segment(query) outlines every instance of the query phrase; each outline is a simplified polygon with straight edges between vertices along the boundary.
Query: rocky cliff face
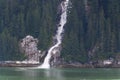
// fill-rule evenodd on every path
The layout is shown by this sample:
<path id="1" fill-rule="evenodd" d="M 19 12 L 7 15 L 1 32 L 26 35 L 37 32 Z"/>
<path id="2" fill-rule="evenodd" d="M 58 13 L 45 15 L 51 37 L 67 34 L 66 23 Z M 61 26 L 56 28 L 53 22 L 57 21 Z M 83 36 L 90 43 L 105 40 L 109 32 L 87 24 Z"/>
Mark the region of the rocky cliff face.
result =
<path id="1" fill-rule="evenodd" d="M 38 40 L 39 39 L 32 37 L 34 36 L 27 35 L 29 36 L 27 36 L 20 41 L 20 51 L 26 55 L 24 56 L 28 57 L 24 60 L 26 61 L 34 63 L 35 62 L 43 63 L 44 59 L 46 56 L 48 52 L 46 51 L 42 51 L 42 52 L 37 48 Z M 55 51 L 57 50 L 53 50 L 52 56 L 50 60 L 51 67 L 52 66 L 57 65 L 57 61 L 60 61 L 58 60 L 60 55 L 60 51 L 59 50 Z"/>
<path id="2" fill-rule="evenodd" d="M 20 41 L 20 48 L 22 53 L 26 53 L 25 54 L 27 57 L 27 59 L 25 60 L 30 61 L 35 61 L 39 62 L 40 52 L 42 51 L 38 50 L 37 46 L 38 42 L 38 39 L 35 38 L 29 35 L 27 36 Z"/>

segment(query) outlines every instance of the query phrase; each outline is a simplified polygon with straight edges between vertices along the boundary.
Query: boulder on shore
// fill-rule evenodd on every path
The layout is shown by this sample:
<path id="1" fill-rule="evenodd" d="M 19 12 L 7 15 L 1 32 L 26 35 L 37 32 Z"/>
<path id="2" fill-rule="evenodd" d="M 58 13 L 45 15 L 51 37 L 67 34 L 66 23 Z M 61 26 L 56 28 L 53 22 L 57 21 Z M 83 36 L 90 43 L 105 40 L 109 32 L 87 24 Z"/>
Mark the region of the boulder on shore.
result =
<path id="1" fill-rule="evenodd" d="M 26 55 L 27 59 L 25 60 L 30 61 L 38 61 L 39 63 L 39 57 L 41 52 L 42 51 L 38 50 L 37 46 L 38 42 L 38 39 L 33 37 L 34 36 L 27 35 L 29 36 L 27 36 L 20 41 L 20 51 Z"/>

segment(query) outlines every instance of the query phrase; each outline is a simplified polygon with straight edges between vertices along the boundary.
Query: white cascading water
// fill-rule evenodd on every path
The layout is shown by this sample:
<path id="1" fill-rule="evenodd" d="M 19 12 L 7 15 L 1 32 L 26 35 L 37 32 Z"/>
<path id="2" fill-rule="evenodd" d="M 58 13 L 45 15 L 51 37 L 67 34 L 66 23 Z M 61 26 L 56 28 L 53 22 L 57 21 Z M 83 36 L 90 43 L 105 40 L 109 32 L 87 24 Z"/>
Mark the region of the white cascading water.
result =
<path id="1" fill-rule="evenodd" d="M 48 52 L 47 56 L 46 56 L 44 61 L 43 64 L 38 67 L 39 68 L 50 68 L 50 64 L 49 64 L 51 56 L 52 56 L 52 52 L 53 53 L 57 51 L 59 50 L 56 48 L 60 47 L 60 45 L 62 42 L 62 34 L 64 30 L 64 25 L 66 24 L 67 20 L 67 12 L 69 0 L 65 0 L 61 2 L 62 13 L 61 16 L 58 28 L 57 33 L 55 36 L 55 37 L 57 41 L 57 43 L 48 50 Z M 53 52 L 53 51 L 54 51 L 54 52 Z"/>

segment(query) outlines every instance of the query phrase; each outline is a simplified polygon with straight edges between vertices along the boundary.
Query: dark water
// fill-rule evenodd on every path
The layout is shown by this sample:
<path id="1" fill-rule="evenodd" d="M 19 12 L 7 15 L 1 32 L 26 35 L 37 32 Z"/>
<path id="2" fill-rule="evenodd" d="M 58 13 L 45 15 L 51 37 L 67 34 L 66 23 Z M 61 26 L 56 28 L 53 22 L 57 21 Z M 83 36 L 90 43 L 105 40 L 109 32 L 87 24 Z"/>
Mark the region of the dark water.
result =
<path id="1" fill-rule="evenodd" d="M 120 80 L 120 69 L 72 69 L 74 68 L 68 69 L 51 69 L 47 70 L 41 69 L 25 69 L 21 68 L 23 69 L 19 68 L 0 68 L 0 80 Z"/>

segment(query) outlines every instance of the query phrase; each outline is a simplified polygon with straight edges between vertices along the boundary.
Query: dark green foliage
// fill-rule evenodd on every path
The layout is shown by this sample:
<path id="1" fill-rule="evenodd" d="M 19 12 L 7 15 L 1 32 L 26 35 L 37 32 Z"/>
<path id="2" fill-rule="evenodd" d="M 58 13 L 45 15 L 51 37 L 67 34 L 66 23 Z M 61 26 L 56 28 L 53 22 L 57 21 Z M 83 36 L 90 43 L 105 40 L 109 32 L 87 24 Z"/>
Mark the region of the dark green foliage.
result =
<path id="1" fill-rule="evenodd" d="M 19 52 L 18 42 L 17 41 L 16 37 L 14 37 L 10 36 L 10 34 L 6 28 L 1 34 L 0 37 L 0 60 L 3 60 L 1 61 L 6 60 L 22 60 L 22 58 L 24 55 Z"/>
<path id="2" fill-rule="evenodd" d="M 19 52 L 19 41 L 27 35 L 31 35 L 39 39 L 39 45 L 38 47 L 42 50 L 46 50 L 52 45 L 50 45 L 52 42 L 52 37 L 54 34 L 56 30 L 56 14 L 58 3 L 59 5 L 58 1 L 42 0 L 0 0 L 0 36 L 0 60 L 12 60 L 24 58 L 24 55 L 20 53 Z"/>
<path id="3" fill-rule="evenodd" d="M 114 58 L 118 58 L 115 56 L 119 54 L 117 53 L 120 53 L 120 0 L 88 0 L 88 5 L 87 10 L 84 3 L 84 0 L 71 0 L 72 4 L 72 8 L 70 9 L 70 13 L 68 13 L 68 20 L 66 25 L 65 26 L 65 31 L 63 39 L 62 49 L 61 53 L 61 57 L 65 59 L 65 61 L 69 62 L 73 61 L 72 62 L 76 61 L 84 63 L 88 62 L 91 60 L 105 59 L 109 59 L 110 57 Z M 19 60 L 24 58 L 24 55 L 19 52 L 19 48 L 18 45 L 19 41 L 27 35 L 31 35 L 39 39 L 39 49 L 43 50 L 47 50 L 52 44 L 52 38 L 55 34 L 57 29 L 56 24 L 58 22 L 57 17 L 57 7 L 61 0 L 0 0 L 0 60 Z"/>
<path id="4" fill-rule="evenodd" d="M 105 59 L 114 58 L 120 50 L 120 19 L 120 1 L 118 0 L 88 0 L 88 10 L 87 12 L 85 11 L 84 0 L 74 0 L 76 1 L 72 1 L 73 5 L 72 9 L 69 11 L 71 11 L 70 15 L 69 13 L 68 22 L 65 27 L 65 36 L 63 42 L 63 44 L 62 57 L 64 57 L 66 61 L 74 61 L 87 62 L 93 60 Z"/>

